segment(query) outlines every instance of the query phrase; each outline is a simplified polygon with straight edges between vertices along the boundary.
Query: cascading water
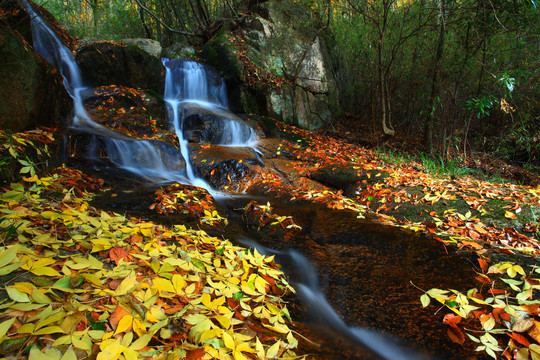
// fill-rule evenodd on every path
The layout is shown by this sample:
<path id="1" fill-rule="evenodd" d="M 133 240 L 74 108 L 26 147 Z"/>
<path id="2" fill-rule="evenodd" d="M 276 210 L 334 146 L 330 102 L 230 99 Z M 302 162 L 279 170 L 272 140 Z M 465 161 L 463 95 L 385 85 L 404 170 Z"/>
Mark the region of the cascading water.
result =
<path id="1" fill-rule="evenodd" d="M 228 102 L 225 83 L 219 74 L 209 67 L 191 60 L 181 59 L 170 59 L 164 58 L 163 63 L 166 69 L 166 81 L 164 98 L 169 106 L 169 114 L 178 136 L 183 141 L 188 142 L 188 133 L 193 132 L 193 128 L 199 127 L 198 131 L 210 132 L 204 140 L 217 145 L 247 147 L 252 147 L 256 141 L 256 135 L 252 128 L 228 110 Z"/>
<path id="2" fill-rule="evenodd" d="M 367 352 L 363 358 L 382 360 L 434 360 L 430 357 L 417 353 L 398 344 L 390 337 L 364 328 L 350 327 L 345 323 L 328 302 L 320 288 L 316 269 L 305 257 L 295 250 L 277 251 L 263 246 L 251 240 L 244 239 L 239 241 L 246 246 L 256 249 L 260 253 L 268 256 L 275 255 L 279 263 L 284 266 L 284 270 L 291 279 L 302 301 L 311 314 L 315 314 L 319 321 L 334 332 L 365 348 Z"/>
<path id="3" fill-rule="evenodd" d="M 26 0 L 20 0 L 20 4 L 27 11 L 31 20 L 34 49 L 61 72 L 64 80 L 64 85 L 73 100 L 74 104 L 72 123 L 71 127 L 75 132 L 91 134 L 94 142 L 99 138 L 111 162 L 118 167 L 136 174 L 152 182 L 168 182 L 172 181 L 189 182 L 185 175 L 185 170 L 174 160 L 181 155 L 171 146 L 163 145 L 158 147 L 150 141 L 144 140 L 135 140 L 110 130 L 94 122 L 87 113 L 83 105 L 82 92 L 86 89 L 83 84 L 78 66 L 71 52 L 61 41 L 58 36 Z M 99 146 L 95 143 L 88 146 L 86 157 L 99 159 Z"/>

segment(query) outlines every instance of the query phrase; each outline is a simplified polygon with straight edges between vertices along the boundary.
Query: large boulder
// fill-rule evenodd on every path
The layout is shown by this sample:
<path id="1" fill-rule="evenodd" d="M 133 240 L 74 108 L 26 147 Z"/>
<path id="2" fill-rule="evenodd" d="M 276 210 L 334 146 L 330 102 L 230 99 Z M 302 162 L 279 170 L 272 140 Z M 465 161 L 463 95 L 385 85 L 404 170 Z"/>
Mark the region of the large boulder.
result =
<path id="1" fill-rule="evenodd" d="M 286 0 L 273 0 L 257 4 L 254 9 L 254 15 L 242 24 L 240 35 L 234 35 L 226 31 L 220 33 L 203 47 L 207 62 L 222 71 L 230 87 L 231 100 L 238 99 L 237 103 L 232 103 L 231 107 L 236 111 L 241 110 L 250 113 L 256 112 L 288 121 L 307 129 L 316 129 L 328 122 L 337 107 L 337 87 L 330 68 L 323 39 L 313 27 L 313 23 L 307 10 L 299 4 Z"/>
<path id="2" fill-rule="evenodd" d="M 79 48 L 76 55 L 76 60 L 80 68 L 84 83 L 91 87 L 95 87 L 111 85 L 120 85 L 135 88 L 149 89 L 161 95 L 164 89 L 164 68 L 159 58 L 142 49 L 136 45 L 123 43 L 103 42 L 92 42 Z"/>
<path id="3" fill-rule="evenodd" d="M 137 46 L 151 55 L 157 58 L 161 58 L 162 52 L 163 50 L 160 43 L 156 40 L 140 38 L 136 38 L 132 39 L 122 39 L 120 42 L 127 45 L 133 45 Z"/>
<path id="4" fill-rule="evenodd" d="M 18 131 L 44 125 L 52 125 L 59 122 L 67 117 L 71 110 L 71 101 L 63 85 L 63 80 L 56 70 L 34 51 L 31 44 L 30 19 L 22 9 L 14 1 L 7 1 L 2 3 L 1 9 L 5 11 L 4 16 L 0 17 L 0 128 Z M 24 31 L 26 36 L 21 35 L 16 29 Z"/>

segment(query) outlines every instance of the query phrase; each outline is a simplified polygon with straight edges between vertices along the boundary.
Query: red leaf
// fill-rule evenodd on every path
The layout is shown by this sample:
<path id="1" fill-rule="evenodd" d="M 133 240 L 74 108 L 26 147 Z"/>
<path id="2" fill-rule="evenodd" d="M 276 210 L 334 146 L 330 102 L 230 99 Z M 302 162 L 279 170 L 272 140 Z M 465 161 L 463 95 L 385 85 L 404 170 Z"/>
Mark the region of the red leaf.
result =
<path id="1" fill-rule="evenodd" d="M 523 336 L 517 333 L 513 332 L 514 333 L 508 333 L 508 336 L 520 343 L 522 345 L 526 347 L 528 347 L 530 346 L 530 342 Z"/>
<path id="2" fill-rule="evenodd" d="M 450 339 L 454 342 L 459 344 L 463 344 L 465 340 L 465 337 L 462 331 L 455 325 L 453 326 L 448 327 L 447 332 L 448 335 Z"/>
<path id="3" fill-rule="evenodd" d="M 444 316 L 443 321 L 444 324 L 452 325 L 454 326 L 459 323 L 462 319 L 461 317 L 453 313 L 449 313 Z"/>
<path id="4" fill-rule="evenodd" d="M 115 247 L 110 250 L 109 255 L 112 261 L 114 261 L 118 266 L 119 261 L 122 259 L 129 259 L 129 253 L 127 252 L 123 249 L 119 247 Z"/>
<path id="5" fill-rule="evenodd" d="M 493 295 L 504 294 L 506 293 L 506 291 L 502 289 L 489 289 L 488 292 L 489 293 Z"/>

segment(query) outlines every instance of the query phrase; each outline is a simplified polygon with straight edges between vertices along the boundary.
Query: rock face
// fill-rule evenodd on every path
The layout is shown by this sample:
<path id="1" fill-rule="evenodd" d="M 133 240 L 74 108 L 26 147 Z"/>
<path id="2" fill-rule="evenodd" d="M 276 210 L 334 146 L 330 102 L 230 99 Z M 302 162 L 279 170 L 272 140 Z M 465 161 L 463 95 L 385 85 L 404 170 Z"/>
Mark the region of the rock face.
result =
<path id="1" fill-rule="evenodd" d="M 78 48 L 76 60 L 80 68 L 84 83 L 92 87 L 96 87 L 110 85 L 121 85 L 133 88 L 138 88 L 149 89 L 159 94 L 163 94 L 164 84 L 164 68 L 159 58 L 142 49 L 136 45 L 120 43 L 102 42 L 94 42 Z"/>
<path id="2" fill-rule="evenodd" d="M 299 5 L 288 0 L 272 0 L 255 5 L 254 15 L 241 26 L 241 35 L 234 35 L 224 31 L 211 41 L 205 45 L 204 51 L 207 62 L 223 72 L 231 92 L 230 100 L 239 99 L 236 104 L 230 104 L 233 110 L 242 110 L 249 113 L 255 112 L 281 119 L 307 129 L 316 129 L 328 122 L 337 107 L 337 87 L 327 60 L 324 42 L 313 28 L 313 24 L 306 9 Z"/>
<path id="3" fill-rule="evenodd" d="M 18 131 L 33 127 L 58 123 L 69 115 L 71 108 L 71 100 L 64 87 L 61 76 L 41 57 L 34 52 L 31 43 L 30 19 L 17 3 L 12 1 L 2 2 L 1 9 L 7 12 L 5 17 L 0 18 L 0 128 Z M 24 31 L 25 37 L 18 31 Z"/>

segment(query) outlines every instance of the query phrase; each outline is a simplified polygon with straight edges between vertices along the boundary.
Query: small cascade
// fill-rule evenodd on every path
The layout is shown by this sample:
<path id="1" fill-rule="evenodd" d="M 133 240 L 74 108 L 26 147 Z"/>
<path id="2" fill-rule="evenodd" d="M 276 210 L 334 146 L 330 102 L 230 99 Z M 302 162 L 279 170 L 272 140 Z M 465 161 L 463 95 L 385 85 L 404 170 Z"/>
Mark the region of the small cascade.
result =
<path id="1" fill-rule="evenodd" d="M 86 143 L 84 153 L 88 159 L 103 163 L 104 153 L 109 162 L 115 166 L 133 173 L 149 181 L 161 183 L 175 181 L 210 189 L 209 185 L 202 179 L 197 177 L 190 161 L 188 142 L 204 142 L 221 145 L 251 147 L 257 139 L 252 128 L 228 110 L 228 102 L 225 84 L 219 73 L 211 67 L 193 61 L 180 59 L 163 59 L 163 63 L 166 68 L 166 82 L 164 98 L 167 104 L 169 118 L 179 139 L 180 151 L 156 141 L 133 139 L 108 129 L 93 121 L 83 106 L 83 94 L 88 92 L 83 83 L 79 68 L 71 52 L 27 0 L 20 0 L 21 5 L 31 17 L 34 46 L 35 50 L 60 71 L 64 80 L 64 84 L 74 103 L 71 130 L 79 134 L 87 134 L 92 143 Z M 178 162 L 175 157 L 184 160 Z"/>
<path id="2" fill-rule="evenodd" d="M 260 253 L 268 256 L 275 255 L 279 263 L 283 266 L 283 270 L 291 280 L 300 297 L 310 314 L 326 327 L 336 334 L 364 348 L 366 352 L 362 358 L 381 360 L 434 360 L 430 357 L 416 352 L 399 344 L 390 336 L 363 328 L 348 326 L 342 319 L 327 300 L 320 287 L 316 269 L 310 261 L 297 251 L 290 249 L 283 251 L 274 250 L 263 246 L 251 240 L 245 239 L 239 241 L 244 245 L 255 249 Z"/>
<path id="3" fill-rule="evenodd" d="M 256 135 L 252 128 L 234 114 L 228 110 L 228 102 L 225 84 L 218 72 L 209 66 L 185 59 L 171 59 L 163 58 L 163 63 L 166 69 L 165 100 L 170 107 L 178 107 L 177 118 L 171 118 L 180 139 L 180 133 L 185 142 L 206 142 L 218 145 L 228 146 L 251 147 L 256 143 Z"/>

